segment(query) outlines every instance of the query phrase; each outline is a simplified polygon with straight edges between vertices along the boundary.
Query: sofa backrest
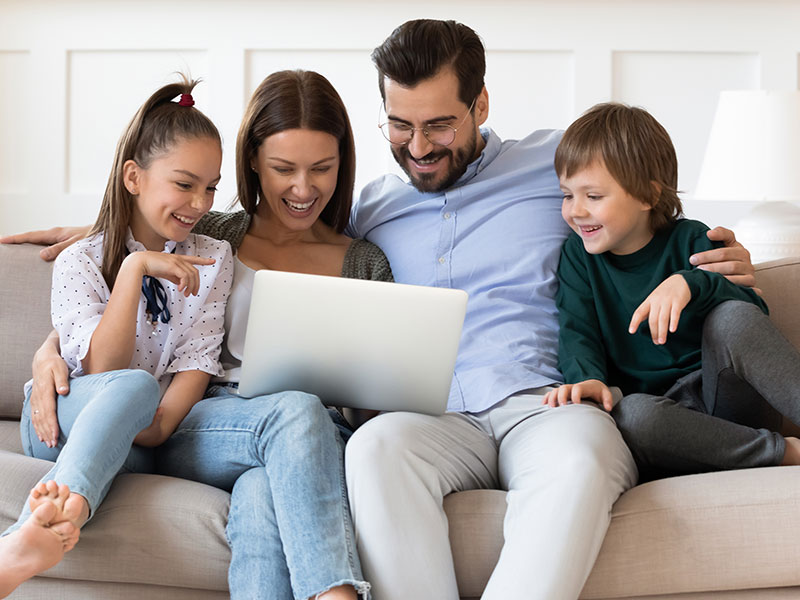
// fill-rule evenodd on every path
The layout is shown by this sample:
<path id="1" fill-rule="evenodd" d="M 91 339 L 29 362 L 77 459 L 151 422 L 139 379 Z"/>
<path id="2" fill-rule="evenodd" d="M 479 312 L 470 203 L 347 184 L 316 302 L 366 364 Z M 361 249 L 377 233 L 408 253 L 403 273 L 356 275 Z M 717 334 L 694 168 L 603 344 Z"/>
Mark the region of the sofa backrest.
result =
<path id="1" fill-rule="evenodd" d="M 50 294 L 52 263 L 45 262 L 38 255 L 41 246 L 0 244 L 0 336 L 0 417 L 19 417 L 23 396 L 23 385 L 31 376 L 31 360 L 34 352 L 52 328 L 50 317 Z"/>
<path id="2" fill-rule="evenodd" d="M 756 284 L 761 290 L 770 310 L 770 317 L 777 327 L 796 348 L 800 349 L 800 314 L 797 297 L 800 292 L 800 258 L 786 258 L 763 263 L 756 266 Z"/>
<path id="3" fill-rule="evenodd" d="M 38 252 L 41 247 L 32 245 L 0 245 L 0 418 L 18 418 L 21 410 L 24 383 L 31 377 L 31 361 L 33 354 L 52 328 L 49 313 L 49 305 L 52 265 L 40 259 Z M 800 258 L 779 260 L 758 265 L 756 271 L 757 284 L 763 291 L 770 308 L 771 317 L 778 327 L 796 347 L 800 348 L 800 311 L 796 310 L 797 296 L 800 292 Z"/>

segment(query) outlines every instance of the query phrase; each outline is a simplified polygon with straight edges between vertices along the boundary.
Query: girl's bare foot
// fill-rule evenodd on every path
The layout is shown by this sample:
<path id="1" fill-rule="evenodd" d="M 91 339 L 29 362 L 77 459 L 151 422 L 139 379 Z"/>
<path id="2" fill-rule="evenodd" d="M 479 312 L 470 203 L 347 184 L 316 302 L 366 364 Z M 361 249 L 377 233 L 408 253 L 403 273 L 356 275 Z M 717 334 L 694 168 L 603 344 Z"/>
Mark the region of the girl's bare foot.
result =
<path id="1" fill-rule="evenodd" d="M 782 466 L 791 465 L 800 465 L 800 439 L 793 437 L 786 437 L 785 440 L 786 444 L 786 448 L 783 460 L 781 464 Z"/>
<path id="2" fill-rule="evenodd" d="M 88 520 L 89 512 L 88 504 L 83 496 L 70 492 L 68 486 L 52 481 L 37 484 L 30 493 L 29 504 L 31 510 L 44 503 L 48 502 L 54 504 L 58 511 L 52 522 L 56 523 L 65 520 L 72 521 L 79 529 Z"/>
<path id="3" fill-rule="evenodd" d="M 69 551 L 77 543 L 79 530 L 88 519 L 89 512 L 88 504 L 83 496 L 71 492 L 66 484 L 59 484 L 52 480 L 37 484 L 31 491 L 29 499 L 29 505 L 32 511 L 38 507 L 47 504 L 53 505 L 56 509 L 54 517 L 50 522 L 54 524 L 67 521 L 74 525 L 74 533 L 66 540 Z"/>
<path id="4" fill-rule="evenodd" d="M 74 542 L 70 545 L 67 539 L 74 537 L 76 541 L 79 531 L 71 522 L 67 521 L 56 524 L 53 520 L 57 517 L 59 510 L 55 503 L 47 502 L 39 505 L 33 510 L 33 514 L 14 532 L 0 539 L 0 598 L 4 598 L 25 581 L 57 564 L 63 557 L 64 553 L 74 546 Z"/>

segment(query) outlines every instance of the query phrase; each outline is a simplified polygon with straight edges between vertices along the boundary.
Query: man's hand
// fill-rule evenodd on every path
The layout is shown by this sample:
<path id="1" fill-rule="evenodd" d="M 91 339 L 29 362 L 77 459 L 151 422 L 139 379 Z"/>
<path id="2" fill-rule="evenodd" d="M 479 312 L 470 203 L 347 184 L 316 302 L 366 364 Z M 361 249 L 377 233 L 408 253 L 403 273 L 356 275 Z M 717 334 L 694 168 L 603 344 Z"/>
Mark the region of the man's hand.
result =
<path id="1" fill-rule="evenodd" d="M 43 260 L 49 261 L 54 260 L 63 249 L 82 238 L 86 237 L 90 229 L 89 225 L 81 227 L 56 227 L 46 230 L 33 231 L 7 236 L 0 236 L 0 243 L 13 244 L 29 243 L 48 246 L 40 250 L 40 255 Z"/>
<path id="2" fill-rule="evenodd" d="M 587 380 L 576 384 L 564 384 L 550 391 L 545 395 L 542 403 L 554 407 L 563 406 L 569 403 L 578 404 L 584 399 L 592 400 L 598 403 L 609 413 L 613 407 L 613 396 L 606 384 L 598 380 Z"/>
<path id="3" fill-rule="evenodd" d="M 689 260 L 691 264 L 701 269 L 722 274 L 733 283 L 747 287 L 752 287 L 759 295 L 762 291 L 754 287 L 755 283 L 754 268 L 752 264 L 749 251 L 736 240 L 733 231 L 722 227 L 717 227 L 706 232 L 708 237 L 711 241 L 720 241 L 724 243 L 725 247 L 710 250 L 692 255 Z"/>
<path id="4" fill-rule="evenodd" d="M 669 277 L 660 284 L 637 308 L 634 312 L 629 327 L 629 333 L 634 334 L 644 320 L 648 319 L 652 339 L 654 344 L 660 345 L 665 344 L 668 332 L 673 334 L 677 329 L 681 312 L 691 299 L 691 292 L 683 276 L 677 274 Z"/>

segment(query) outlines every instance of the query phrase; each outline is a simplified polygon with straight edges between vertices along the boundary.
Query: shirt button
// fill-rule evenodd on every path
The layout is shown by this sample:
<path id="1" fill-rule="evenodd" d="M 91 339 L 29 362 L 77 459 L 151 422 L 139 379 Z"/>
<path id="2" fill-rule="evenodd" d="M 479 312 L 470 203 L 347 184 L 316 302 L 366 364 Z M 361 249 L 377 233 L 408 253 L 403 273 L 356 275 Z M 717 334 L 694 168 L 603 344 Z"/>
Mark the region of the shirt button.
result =
<path id="1" fill-rule="evenodd" d="M 443 215 L 445 220 L 450 219 L 451 215 L 452 214 L 448 212 Z"/>
<path id="2" fill-rule="evenodd" d="M 440 257 L 438 260 L 438 261 L 440 264 L 444 264 L 446 261 L 445 257 Z"/>

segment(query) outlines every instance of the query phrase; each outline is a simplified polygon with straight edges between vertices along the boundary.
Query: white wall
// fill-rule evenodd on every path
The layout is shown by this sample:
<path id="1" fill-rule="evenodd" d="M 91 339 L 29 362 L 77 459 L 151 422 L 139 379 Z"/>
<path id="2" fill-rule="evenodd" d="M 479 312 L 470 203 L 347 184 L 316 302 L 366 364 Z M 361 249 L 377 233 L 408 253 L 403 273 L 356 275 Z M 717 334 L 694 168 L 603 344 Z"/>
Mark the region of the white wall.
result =
<path id="1" fill-rule="evenodd" d="M 350 111 L 357 141 L 359 185 L 395 166 L 376 127 L 380 99 L 369 54 L 397 25 L 413 17 L 452 18 L 469 24 L 482 36 L 488 51 L 487 85 L 490 95 L 490 123 L 503 137 L 518 137 L 535 128 L 562 128 L 593 103 L 615 99 L 643 106 L 660 119 L 673 136 L 681 166 L 680 186 L 685 192 L 687 214 L 714 224 L 732 225 L 748 206 L 691 201 L 718 93 L 722 89 L 798 89 L 800 66 L 800 3 L 788 0 L 514 1 L 296 1 L 118 0 L 112 1 L 0 0 L 0 234 L 59 224 L 92 223 L 97 213 L 117 137 L 139 104 L 175 71 L 188 69 L 205 80 L 195 94 L 197 105 L 216 122 L 224 137 L 226 152 L 217 208 L 223 208 L 234 195 L 233 152 L 238 123 L 249 94 L 267 73 L 284 68 L 310 68 L 325 74 L 338 89 Z"/>

